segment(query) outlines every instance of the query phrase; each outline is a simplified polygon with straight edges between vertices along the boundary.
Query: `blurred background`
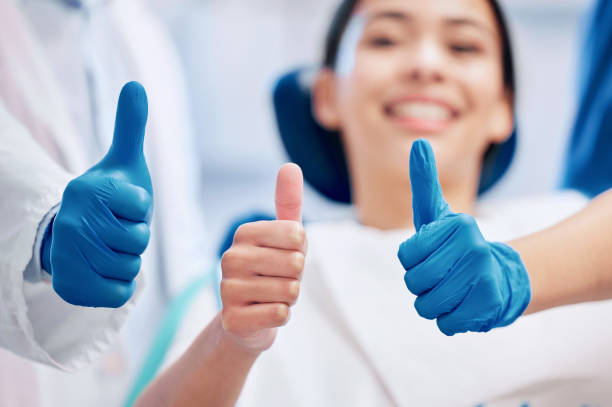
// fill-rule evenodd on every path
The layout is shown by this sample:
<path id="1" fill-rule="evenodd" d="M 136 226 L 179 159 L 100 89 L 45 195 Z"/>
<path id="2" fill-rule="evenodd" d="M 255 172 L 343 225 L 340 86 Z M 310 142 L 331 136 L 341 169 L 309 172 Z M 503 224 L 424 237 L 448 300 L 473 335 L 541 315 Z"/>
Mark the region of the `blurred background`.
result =
<path id="1" fill-rule="evenodd" d="M 154 11 L 168 28 L 182 62 L 187 85 L 193 131 L 191 142 L 199 159 L 200 201 L 206 224 L 202 227 L 190 217 L 188 226 L 179 223 L 177 231 L 192 228 L 207 240 L 203 250 L 206 260 L 213 260 L 230 223 L 237 217 L 254 211 L 274 213 L 275 176 L 280 165 L 287 160 L 278 135 L 272 105 L 272 89 L 278 78 L 295 67 L 318 65 L 322 55 L 323 42 L 333 11 L 341 0 L 142 0 L 152 4 Z M 578 86 L 576 69 L 587 16 L 594 0 L 500 0 L 509 20 L 517 65 L 518 93 L 517 97 L 518 151 L 509 173 L 484 197 L 491 200 L 550 191 L 559 185 L 561 166 L 575 114 Z M 192 276 L 189 271 L 204 272 L 209 264 L 189 264 L 190 270 L 170 269 L 147 278 L 147 286 L 122 333 L 124 343 L 120 343 L 103 358 L 101 373 L 92 366 L 79 378 L 73 377 L 74 388 L 84 387 L 89 381 L 88 372 L 96 375 L 96 384 L 103 394 L 98 395 L 100 405 L 118 405 L 116 401 L 132 384 L 156 338 L 157 332 L 172 295 L 177 295 L 173 282 L 182 287 Z M 353 216 L 351 207 L 330 203 L 307 187 L 304 205 L 304 218 L 314 220 Z M 77 9 L 82 2 L 92 9 L 110 0 L 66 0 L 54 2 L 23 0 L 23 7 L 31 6 L 36 28 L 54 33 L 58 27 L 46 27 L 40 22 L 49 21 L 49 10 L 63 2 Z M 92 30 L 92 38 L 85 38 L 85 44 L 106 35 L 105 31 Z M 85 62 L 97 53 L 84 46 Z M 65 381 L 63 376 L 48 376 L 49 383 Z M 66 400 L 73 400 L 80 392 L 65 392 Z M 66 67 L 81 68 L 70 59 L 66 59 Z M 61 60 L 64 56 L 62 49 L 51 49 Z M 108 100 L 109 113 L 114 114 L 114 100 Z M 79 24 L 75 11 L 68 21 Z M 109 50 L 102 49 L 98 58 L 103 59 Z M 142 46 L 154 48 L 156 44 L 151 41 Z M 68 76 L 75 70 L 67 69 L 62 72 Z M 189 239 L 180 234 L 180 244 Z M 174 135 L 167 134 L 170 144 Z"/>
<path id="2" fill-rule="evenodd" d="M 195 133 L 195 144 L 201 158 L 203 205 L 206 217 L 211 254 L 231 219 L 239 214 L 257 209 L 273 212 L 273 196 L 276 170 L 286 158 L 278 137 L 271 104 L 271 91 L 276 79 L 291 67 L 317 64 L 321 58 L 323 39 L 337 0 L 183 0 L 170 2 L 155 0 L 154 5 L 159 15 L 168 25 L 184 62 L 189 85 Z M 485 198 L 496 199 L 512 195 L 536 193 L 553 189 L 559 182 L 560 165 L 574 116 L 576 97 L 575 65 L 577 61 L 583 23 L 593 0 L 504 0 L 503 4 L 511 27 L 518 69 L 518 114 L 519 138 L 518 153 L 509 173 Z M 336 216 L 350 216 L 350 209 L 328 203 L 308 189 L 305 199 L 305 216 L 311 220 Z"/>

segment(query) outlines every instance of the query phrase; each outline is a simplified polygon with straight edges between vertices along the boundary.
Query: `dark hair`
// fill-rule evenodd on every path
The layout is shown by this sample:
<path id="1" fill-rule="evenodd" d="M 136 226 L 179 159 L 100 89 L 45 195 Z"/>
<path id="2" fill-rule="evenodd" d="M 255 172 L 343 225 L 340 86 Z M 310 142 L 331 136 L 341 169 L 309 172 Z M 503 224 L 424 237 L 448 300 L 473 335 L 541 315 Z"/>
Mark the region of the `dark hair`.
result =
<path id="1" fill-rule="evenodd" d="M 343 35 L 352 16 L 353 12 L 360 0 L 343 0 L 336 11 L 326 38 L 323 59 L 323 66 L 332 70 L 335 66 L 341 40 Z M 514 63 L 508 27 L 500 7 L 496 0 L 487 0 L 491 7 L 494 13 L 501 37 L 503 76 L 504 86 L 511 91 L 513 99 L 516 85 L 515 76 Z"/>

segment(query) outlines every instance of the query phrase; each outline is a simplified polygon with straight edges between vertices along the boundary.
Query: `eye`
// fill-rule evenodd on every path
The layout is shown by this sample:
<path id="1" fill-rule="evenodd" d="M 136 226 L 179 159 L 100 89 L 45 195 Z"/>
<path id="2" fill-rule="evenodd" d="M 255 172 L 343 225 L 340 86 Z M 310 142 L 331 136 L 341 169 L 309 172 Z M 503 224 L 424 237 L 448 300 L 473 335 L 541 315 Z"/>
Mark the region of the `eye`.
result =
<path id="1" fill-rule="evenodd" d="M 478 46 L 467 44 L 453 44 L 449 47 L 454 53 L 463 54 L 475 54 L 480 52 L 480 48 Z"/>
<path id="2" fill-rule="evenodd" d="M 383 48 L 390 47 L 396 44 L 394 40 L 387 36 L 378 36 L 371 38 L 368 42 L 369 45 L 376 48 Z"/>

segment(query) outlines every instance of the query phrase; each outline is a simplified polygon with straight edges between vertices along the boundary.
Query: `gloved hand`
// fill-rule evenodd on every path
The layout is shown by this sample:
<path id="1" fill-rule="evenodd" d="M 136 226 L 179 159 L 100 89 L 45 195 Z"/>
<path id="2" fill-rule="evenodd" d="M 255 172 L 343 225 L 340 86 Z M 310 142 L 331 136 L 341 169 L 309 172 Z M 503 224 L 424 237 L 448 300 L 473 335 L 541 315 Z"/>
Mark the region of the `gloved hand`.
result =
<path id="1" fill-rule="evenodd" d="M 413 198 L 413 212 L 416 234 L 400 245 L 398 256 L 406 271 L 404 279 L 409 290 L 418 297 L 415 302 L 415 307 L 419 315 L 427 319 L 437 319 L 437 325 L 443 333 L 450 336 L 467 331 L 485 332 L 497 327 L 509 325 L 523 313 L 530 301 L 531 291 L 527 272 L 517 252 L 505 244 L 488 242 L 483 237 L 474 218 L 465 214 L 456 214 L 451 211 L 442 194 L 437 174 L 434 154 L 429 143 L 424 140 L 417 140 L 412 147 L 410 162 L 410 174 Z"/>
<path id="2" fill-rule="evenodd" d="M 53 287 L 59 296 L 69 303 L 82 306 L 115 308 L 121 306 L 131 298 L 135 287 L 134 279 L 138 273 L 141 265 L 141 255 L 148 244 L 150 234 L 149 225 L 152 214 L 152 185 L 143 153 L 143 144 L 148 108 L 146 92 L 138 82 L 130 82 L 124 86 L 119 97 L 113 142 L 106 156 L 96 165 L 79 177 L 71 181 L 65 189 L 59 210 L 48 229 L 42 245 L 41 256 L 43 268 L 51 274 Z"/>

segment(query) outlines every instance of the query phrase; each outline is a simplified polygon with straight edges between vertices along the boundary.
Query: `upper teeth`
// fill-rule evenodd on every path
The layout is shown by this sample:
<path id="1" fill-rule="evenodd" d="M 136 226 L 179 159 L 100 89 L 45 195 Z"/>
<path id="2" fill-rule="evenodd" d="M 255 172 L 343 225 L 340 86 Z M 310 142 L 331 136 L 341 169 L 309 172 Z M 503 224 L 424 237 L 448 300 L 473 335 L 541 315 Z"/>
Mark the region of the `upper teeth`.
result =
<path id="1" fill-rule="evenodd" d="M 404 103 L 396 104 L 392 107 L 392 113 L 397 116 L 403 117 L 407 117 L 425 120 L 440 121 L 444 121 L 450 119 L 451 115 L 451 111 L 448 109 L 438 104 L 423 102 L 408 102 Z"/>

